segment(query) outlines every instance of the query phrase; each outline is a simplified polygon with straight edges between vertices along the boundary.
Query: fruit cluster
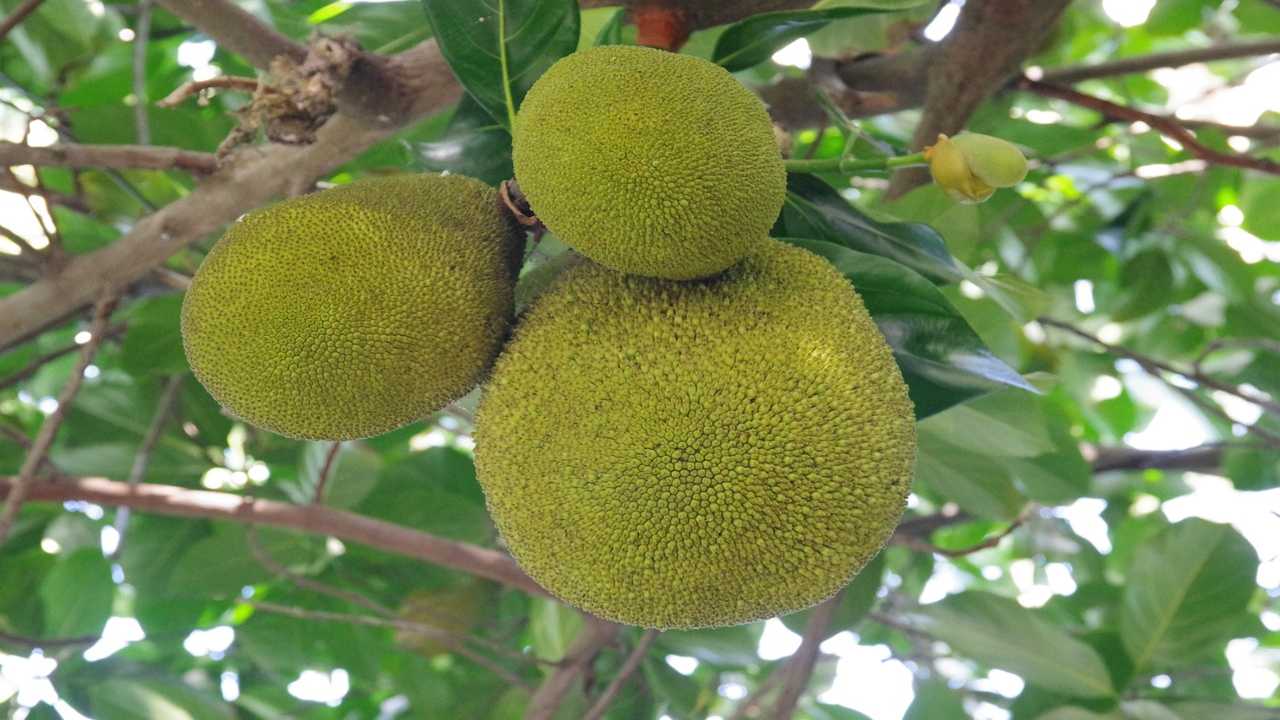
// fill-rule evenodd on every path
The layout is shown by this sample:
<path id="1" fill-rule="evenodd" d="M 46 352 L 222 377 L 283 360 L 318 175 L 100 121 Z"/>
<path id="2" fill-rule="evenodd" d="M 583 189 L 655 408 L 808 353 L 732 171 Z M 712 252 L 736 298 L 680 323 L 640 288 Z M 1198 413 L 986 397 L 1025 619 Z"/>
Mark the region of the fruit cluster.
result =
<path id="1" fill-rule="evenodd" d="M 645 48 L 605 46 L 564 58 L 537 81 L 522 106 L 513 137 L 516 180 L 545 227 L 583 256 L 557 276 L 516 321 L 512 303 L 524 238 L 489 188 L 463 177 L 405 176 L 362 181 L 255 212 L 231 228 L 198 271 L 183 309 L 183 339 L 195 374 L 230 412 L 282 435 L 344 440 L 384 432 L 429 414 L 483 382 L 484 392 L 476 420 L 476 468 L 493 518 L 514 558 L 548 591 L 587 611 L 618 622 L 664 628 L 735 624 L 802 609 L 831 596 L 880 550 L 901 517 L 916 450 L 912 405 L 890 350 L 852 286 L 816 254 L 767 237 L 785 197 L 785 170 L 763 104 L 727 72 L 703 60 Z"/>

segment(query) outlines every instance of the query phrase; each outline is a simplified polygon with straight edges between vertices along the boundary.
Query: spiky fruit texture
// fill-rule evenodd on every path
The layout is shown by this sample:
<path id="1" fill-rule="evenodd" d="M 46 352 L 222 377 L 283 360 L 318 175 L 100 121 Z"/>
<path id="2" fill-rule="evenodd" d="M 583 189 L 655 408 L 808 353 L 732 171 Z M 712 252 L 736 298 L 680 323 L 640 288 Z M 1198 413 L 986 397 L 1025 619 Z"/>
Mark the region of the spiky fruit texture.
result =
<path id="1" fill-rule="evenodd" d="M 832 595 L 881 549 L 901 517 L 913 469 L 915 437 L 912 405 L 889 348 L 855 291 L 826 261 L 800 248 L 765 239 L 745 260 L 714 280 L 684 283 L 625 276 L 587 262 L 570 269 L 534 303 L 497 363 L 482 400 L 476 424 L 476 470 L 494 520 L 519 564 L 548 591 L 587 611 L 623 623 L 666 629 L 736 624 L 803 609 Z"/>
<path id="2" fill-rule="evenodd" d="M 718 273 L 744 257 L 754 243 L 767 235 L 782 206 L 787 178 L 769 117 L 761 101 L 722 68 L 703 59 L 643 47 L 607 46 L 587 50 L 561 59 L 537 80 L 523 102 L 514 132 L 513 157 L 516 177 L 535 214 L 557 236 L 594 261 L 622 272 L 672 279 L 700 278 Z"/>
<path id="3" fill-rule="evenodd" d="M 521 250 L 514 224 L 498 211 L 496 192 L 479 181 L 459 176 L 407 175 L 365 180 L 287 201 L 250 214 L 231 226 L 202 263 L 185 298 L 182 313 L 183 344 L 195 376 L 224 407 L 247 422 L 286 436 L 341 441 L 384 433 L 433 412 L 473 388 L 489 368 L 511 323 L 516 261 Z"/>

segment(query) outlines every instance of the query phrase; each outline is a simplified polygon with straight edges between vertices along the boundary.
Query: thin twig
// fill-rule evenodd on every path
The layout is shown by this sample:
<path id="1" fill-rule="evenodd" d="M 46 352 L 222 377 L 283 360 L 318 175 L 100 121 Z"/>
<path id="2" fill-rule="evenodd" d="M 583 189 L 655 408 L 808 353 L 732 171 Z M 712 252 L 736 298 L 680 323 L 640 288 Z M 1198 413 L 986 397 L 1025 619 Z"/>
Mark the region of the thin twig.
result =
<path id="1" fill-rule="evenodd" d="M 631 676 L 639 666 L 659 634 L 658 630 L 648 629 L 641 637 L 621 668 L 587 713 L 583 716 L 583 720 L 601 720 L 611 704 L 616 698 Z"/>
<path id="2" fill-rule="evenodd" d="M 540 597 L 548 596 L 546 592 L 522 571 L 506 553 L 447 539 L 413 529 L 325 506 L 299 505 L 224 492 L 197 490 L 155 483 L 144 483 L 134 486 L 101 478 L 60 477 L 57 482 L 37 482 L 30 485 L 29 496 L 32 500 L 59 502 L 81 500 L 112 507 L 129 506 L 141 511 L 177 517 L 201 517 L 259 524 L 334 537 L 398 555 L 417 559 L 503 584 Z M 16 481 L 13 476 L 0 476 L 0 495 L 12 491 Z"/>
<path id="3" fill-rule="evenodd" d="M 1192 364 L 1194 372 L 1198 374 L 1202 373 L 1202 366 L 1210 355 L 1220 350 L 1230 348 L 1253 348 L 1262 349 L 1280 356 L 1280 340 L 1268 338 L 1224 338 L 1212 341 L 1206 345 L 1202 351 L 1195 359 Z"/>
<path id="4" fill-rule="evenodd" d="M 1203 48 L 1150 54 L 1108 62 L 1089 65 L 1063 67 L 1045 71 L 1040 79 L 1048 82 L 1063 83 L 1074 83 L 1090 79 L 1145 72 L 1153 69 L 1178 67 L 1196 63 L 1280 53 L 1280 41 L 1266 40 L 1227 44 Z"/>
<path id="5" fill-rule="evenodd" d="M 459 644 L 453 634 L 433 626 L 394 619 L 373 617 L 362 615 L 305 609 L 262 601 L 244 601 L 256 610 L 306 620 L 337 622 L 374 627 L 387 628 L 428 636 L 501 677 L 509 683 L 532 691 L 532 685 L 523 678 L 489 658 Z"/>
<path id="6" fill-rule="evenodd" d="M 0 142 L 0 165 L 20 165 L 81 167 L 156 169 L 160 170 L 177 169 L 198 173 L 212 173 L 218 168 L 216 157 L 211 154 L 174 148 L 142 145 L 103 145 L 61 144 L 38 148 L 11 142 Z"/>
<path id="7" fill-rule="evenodd" d="M 19 370 L 0 380 L 0 390 L 8 388 L 34 375 L 45 365 L 83 347 L 83 346 L 74 342 L 44 354 L 36 358 Z M 122 324 L 117 324 L 108 327 L 103 333 L 103 341 L 113 339 L 125 331 L 126 326 Z"/>
<path id="8" fill-rule="evenodd" d="M 921 552 L 929 552 L 948 557 L 961 557 L 995 547 L 1002 541 L 1025 523 L 1035 506 L 1029 504 L 1009 525 L 998 533 L 968 547 L 953 549 L 942 548 L 924 539 L 910 535 L 902 535 L 903 539 L 896 543 Z M 895 533 L 894 540 L 901 536 Z"/>
<path id="9" fill-rule="evenodd" d="M 799 648 L 785 666 L 786 679 L 774 708 L 774 719 L 779 720 L 791 720 L 801 696 L 809 684 L 822 643 L 825 639 L 843 593 L 841 591 L 813 609 Z"/>
<path id="10" fill-rule="evenodd" d="M 1109 343 L 1069 323 L 1048 317 L 1041 317 L 1037 319 L 1041 324 L 1064 330 L 1101 347 L 1111 354 L 1133 360 L 1151 372 L 1152 368 L 1179 376 L 1198 385 L 1220 391 L 1257 405 L 1273 413 L 1280 414 L 1280 403 L 1245 391 L 1239 387 L 1219 381 L 1200 372 L 1180 369 L 1169 364 L 1123 347 Z"/>
<path id="11" fill-rule="evenodd" d="M 168 108 L 176 107 L 190 97 L 208 89 L 228 89 L 246 92 L 251 94 L 258 91 L 260 84 L 258 80 L 253 78 L 234 76 L 221 76 L 212 79 L 193 81 L 184 84 L 156 103 L 157 107 Z"/>
<path id="12" fill-rule="evenodd" d="M 1200 142 L 1192 132 L 1180 123 L 1166 116 L 1157 115 L 1080 92 L 1068 87 L 1031 79 L 1024 76 L 1015 82 L 1015 87 L 1043 96 L 1063 100 L 1101 113 L 1104 117 L 1132 122 L 1143 122 L 1167 137 L 1180 143 L 1190 154 L 1209 163 L 1251 169 L 1271 174 L 1280 174 L 1280 163 L 1268 159 L 1218 151 Z"/>
<path id="13" fill-rule="evenodd" d="M 166 382 L 149 426 L 135 455 L 127 481 L 128 485 L 137 485 L 143 480 L 155 447 L 168 419 L 178 392 L 185 377 L 185 372 L 171 376 Z M 123 550 L 131 509 L 123 506 L 117 512 L 114 524 L 118 540 L 117 547 L 111 556 L 119 557 Z"/>
<path id="14" fill-rule="evenodd" d="M 40 7 L 44 0 L 26 0 L 0 22 L 0 40 L 2 40 L 19 24 Z"/>
<path id="15" fill-rule="evenodd" d="M 90 635 L 55 638 L 42 638 L 23 635 L 0 631 L 0 641 L 32 648 L 49 648 L 82 645 L 92 645 L 102 638 L 97 635 Z"/>
<path id="16" fill-rule="evenodd" d="M 333 468 L 342 443 L 340 442 L 333 442 L 326 454 L 318 476 L 312 500 L 312 504 L 323 504 L 324 494 L 329 477 Z"/>
<path id="17" fill-rule="evenodd" d="M 6 497 L 6 502 L 0 514 L 0 546 L 6 541 L 13 524 L 34 480 L 37 470 L 45 460 L 68 408 L 78 391 L 83 380 L 85 370 L 103 339 L 103 335 L 109 316 L 115 305 L 115 295 L 104 295 L 96 304 L 93 318 L 90 328 L 91 338 L 86 342 L 67 382 L 57 398 L 57 408 L 44 420 L 20 469 L 18 475 Z"/>
<path id="18" fill-rule="evenodd" d="M 755 690 L 739 705 L 729 720 L 743 720 L 749 717 L 754 717 L 755 710 L 762 704 L 769 694 L 783 679 L 787 674 L 787 665 L 783 664 L 777 668 L 757 686 Z"/>
<path id="19" fill-rule="evenodd" d="M 136 140 L 139 145 L 151 145 L 151 136 L 148 112 L 147 73 L 147 54 L 151 31 L 153 4 L 153 0 L 139 0 L 137 6 L 138 11 L 133 49 L 133 93 L 135 100 L 134 111 Z"/>
<path id="20" fill-rule="evenodd" d="M 586 621 L 579 634 L 568 650 L 563 662 L 543 682 L 530 700 L 524 716 L 525 720 L 551 720 L 579 677 L 586 673 L 598 654 L 620 631 L 619 625 L 586 615 Z"/>

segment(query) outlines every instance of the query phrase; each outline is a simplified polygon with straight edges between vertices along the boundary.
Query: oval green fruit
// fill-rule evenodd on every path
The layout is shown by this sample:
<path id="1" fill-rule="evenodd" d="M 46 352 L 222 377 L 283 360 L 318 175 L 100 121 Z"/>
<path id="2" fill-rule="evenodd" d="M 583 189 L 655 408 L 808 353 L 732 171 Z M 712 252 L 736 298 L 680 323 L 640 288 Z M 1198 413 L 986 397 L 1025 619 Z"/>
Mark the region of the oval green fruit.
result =
<path id="1" fill-rule="evenodd" d="M 721 272 L 747 254 L 755 241 L 767 235 L 783 204 L 787 177 L 769 117 L 761 101 L 724 69 L 703 59 L 642 47 L 606 46 L 563 57 L 536 82 L 522 103 L 513 138 L 513 158 L 516 178 L 537 217 L 562 240 L 596 262 L 622 272 L 672 279 L 700 278 Z"/>
<path id="2" fill-rule="evenodd" d="M 197 378 L 224 407 L 247 422 L 289 437 L 343 441 L 383 433 L 429 414 L 469 391 L 489 368 L 510 325 L 521 234 L 498 208 L 496 192 L 481 182 L 460 176 L 407 175 L 365 180 L 280 203 L 240 218 L 219 240 L 196 273 L 182 308 L 182 333 L 188 360 Z"/>
<path id="3" fill-rule="evenodd" d="M 881 549 L 901 517 L 911 479 L 915 447 L 914 411 L 892 353 L 855 291 L 826 261 L 805 250 L 766 238 L 747 258 L 714 280 L 687 283 L 622 275 L 588 262 L 569 269 L 532 305 L 496 365 L 482 399 L 476 423 L 476 471 L 494 519 L 514 557 L 535 581 L 565 601 L 609 620 L 652 627 L 679 628 L 736 624 L 803 609 L 831 596 Z"/>

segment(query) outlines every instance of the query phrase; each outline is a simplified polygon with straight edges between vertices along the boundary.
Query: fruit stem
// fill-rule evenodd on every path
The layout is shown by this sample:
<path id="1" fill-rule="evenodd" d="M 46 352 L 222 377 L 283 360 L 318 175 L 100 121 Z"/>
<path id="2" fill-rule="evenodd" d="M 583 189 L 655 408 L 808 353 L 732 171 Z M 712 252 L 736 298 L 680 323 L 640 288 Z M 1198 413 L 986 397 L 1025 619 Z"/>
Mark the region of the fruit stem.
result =
<path id="1" fill-rule="evenodd" d="M 903 167 L 927 165 L 923 152 L 909 155 L 885 158 L 855 159 L 845 157 L 814 159 L 789 159 L 784 162 L 788 172 L 810 173 L 829 172 L 851 174 L 866 170 L 885 170 Z"/>

